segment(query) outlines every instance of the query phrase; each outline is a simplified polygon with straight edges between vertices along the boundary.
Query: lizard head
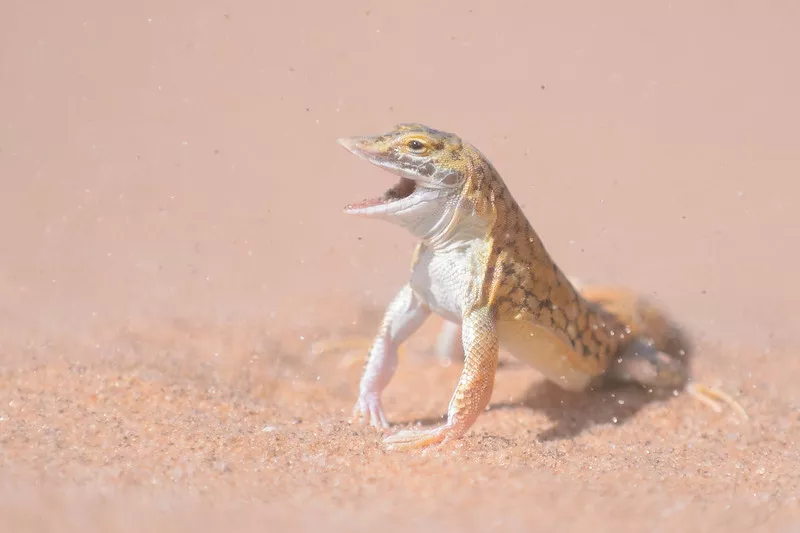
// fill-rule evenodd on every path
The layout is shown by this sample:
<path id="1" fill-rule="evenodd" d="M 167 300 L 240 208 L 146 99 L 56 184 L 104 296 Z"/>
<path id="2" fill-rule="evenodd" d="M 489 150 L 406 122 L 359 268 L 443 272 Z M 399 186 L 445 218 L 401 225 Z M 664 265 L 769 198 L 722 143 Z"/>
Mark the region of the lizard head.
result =
<path id="1" fill-rule="evenodd" d="M 373 136 L 342 138 L 337 141 L 352 153 L 400 177 L 399 181 L 380 196 L 349 205 L 345 209 L 345 213 L 393 220 L 408 225 L 412 223 L 424 226 L 437 223 L 447 211 L 446 207 L 454 204 L 465 180 L 465 162 L 462 157 L 462 140 L 455 135 L 435 130 L 419 124 L 400 124 L 391 131 L 380 135 Z"/>

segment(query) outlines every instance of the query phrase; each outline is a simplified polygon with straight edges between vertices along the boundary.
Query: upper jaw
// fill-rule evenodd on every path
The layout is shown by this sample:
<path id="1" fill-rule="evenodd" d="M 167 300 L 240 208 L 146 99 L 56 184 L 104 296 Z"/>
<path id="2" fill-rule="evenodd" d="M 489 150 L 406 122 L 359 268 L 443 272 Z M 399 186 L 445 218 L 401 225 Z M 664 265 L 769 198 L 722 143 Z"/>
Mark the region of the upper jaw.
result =
<path id="1" fill-rule="evenodd" d="M 432 186 L 433 184 L 426 178 L 418 174 L 402 168 L 397 164 L 393 156 L 377 148 L 375 138 L 371 137 L 349 137 L 337 139 L 337 142 L 346 149 L 360 158 L 393 174 L 401 177 L 413 180 L 421 184 Z"/>
<path id="2" fill-rule="evenodd" d="M 361 153 L 366 150 L 370 143 L 370 137 L 345 137 L 337 139 L 337 143 L 339 144 L 349 151 L 357 155 L 361 156 Z"/>
<path id="3" fill-rule="evenodd" d="M 360 158 L 376 164 L 376 159 L 380 156 L 381 152 L 375 148 L 374 138 L 368 137 L 346 137 L 337 139 L 337 142 L 347 150 Z"/>

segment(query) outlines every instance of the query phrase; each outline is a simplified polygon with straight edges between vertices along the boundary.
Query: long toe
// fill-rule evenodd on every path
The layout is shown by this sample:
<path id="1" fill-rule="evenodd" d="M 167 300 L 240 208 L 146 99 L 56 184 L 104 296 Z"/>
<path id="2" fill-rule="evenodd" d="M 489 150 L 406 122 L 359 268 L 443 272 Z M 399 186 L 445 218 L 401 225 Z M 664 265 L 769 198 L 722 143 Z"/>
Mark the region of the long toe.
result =
<path id="1" fill-rule="evenodd" d="M 373 403 L 369 405 L 370 413 L 370 425 L 374 427 L 379 429 L 383 429 L 388 428 L 388 423 L 385 416 L 382 406 L 378 403 Z"/>
<path id="2" fill-rule="evenodd" d="M 448 430 L 447 426 L 440 426 L 432 429 L 422 430 L 404 430 L 388 437 L 383 440 L 383 444 L 386 449 L 392 451 L 402 451 L 414 449 L 426 448 L 444 442 L 447 436 Z"/>
<path id="3" fill-rule="evenodd" d="M 721 412 L 720 402 L 726 404 L 740 415 L 743 419 L 748 420 L 749 418 L 746 412 L 740 404 L 728 394 L 716 388 L 695 382 L 692 382 L 687 385 L 686 390 L 692 397 L 712 408 L 716 412 Z"/>

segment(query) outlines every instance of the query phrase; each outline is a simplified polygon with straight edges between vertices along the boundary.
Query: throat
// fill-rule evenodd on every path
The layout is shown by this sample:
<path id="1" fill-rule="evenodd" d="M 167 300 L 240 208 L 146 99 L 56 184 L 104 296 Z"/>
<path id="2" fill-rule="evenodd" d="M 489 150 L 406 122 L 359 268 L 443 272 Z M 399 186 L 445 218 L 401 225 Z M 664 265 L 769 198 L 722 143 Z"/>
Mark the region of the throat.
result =
<path id="1" fill-rule="evenodd" d="M 488 231 L 488 224 L 484 219 L 462 211 L 459 207 L 458 197 L 451 197 L 440 204 L 439 209 L 425 220 L 420 220 L 417 227 L 407 227 L 414 235 L 420 238 L 433 249 L 442 251 L 462 247 L 466 244 L 485 239 Z"/>

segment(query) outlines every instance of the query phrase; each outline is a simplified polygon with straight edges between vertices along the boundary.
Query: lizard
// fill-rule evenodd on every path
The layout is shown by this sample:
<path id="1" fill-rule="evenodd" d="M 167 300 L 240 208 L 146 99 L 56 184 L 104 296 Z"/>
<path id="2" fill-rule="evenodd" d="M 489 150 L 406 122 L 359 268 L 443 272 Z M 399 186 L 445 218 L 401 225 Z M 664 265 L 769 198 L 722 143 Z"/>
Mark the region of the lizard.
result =
<path id="1" fill-rule="evenodd" d="M 382 403 L 382 394 L 396 371 L 400 346 L 434 313 L 445 320 L 437 349 L 445 356 L 464 363 L 459 379 L 448 406 L 446 422 L 432 428 L 399 430 L 381 441 L 388 450 L 422 449 L 461 439 L 490 403 L 501 348 L 537 369 L 546 379 L 569 391 L 582 392 L 602 380 L 637 384 L 650 388 L 683 388 L 715 407 L 714 398 L 739 406 L 726 393 L 704 386 L 690 387 L 688 363 L 680 355 L 668 354 L 646 334 L 659 320 L 642 321 L 652 311 L 639 305 L 637 298 L 605 290 L 584 293 L 558 267 L 495 167 L 477 148 L 459 136 L 416 123 L 404 123 L 383 134 L 339 138 L 337 143 L 353 154 L 399 177 L 398 181 L 381 196 L 346 205 L 345 214 L 384 220 L 406 228 L 418 241 L 411 258 L 410 276 L 388 304 L 367 356 L 350 421 L 383 430 L 389 427 Z"/>

